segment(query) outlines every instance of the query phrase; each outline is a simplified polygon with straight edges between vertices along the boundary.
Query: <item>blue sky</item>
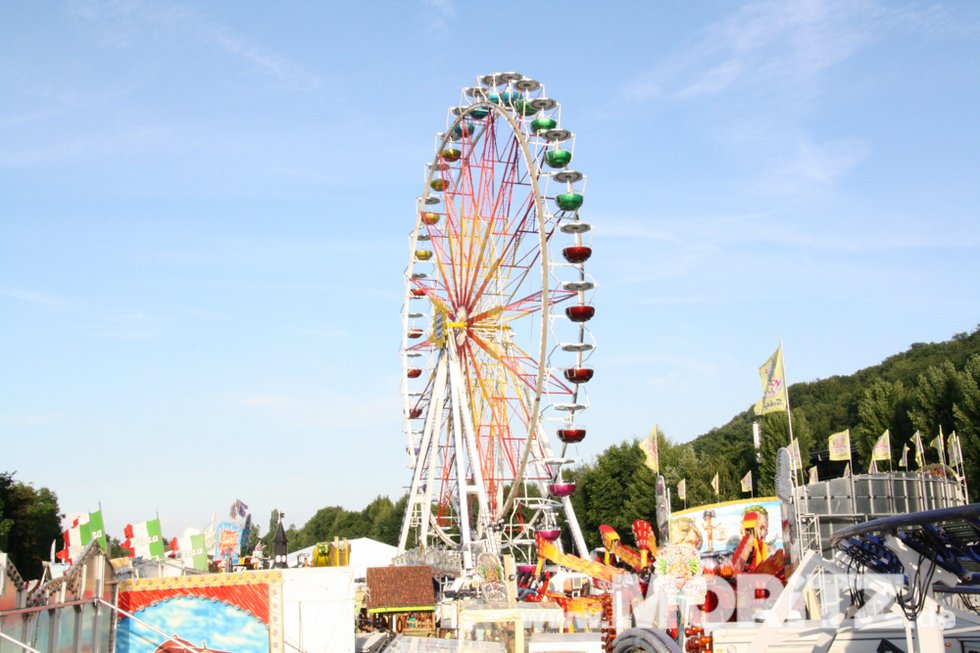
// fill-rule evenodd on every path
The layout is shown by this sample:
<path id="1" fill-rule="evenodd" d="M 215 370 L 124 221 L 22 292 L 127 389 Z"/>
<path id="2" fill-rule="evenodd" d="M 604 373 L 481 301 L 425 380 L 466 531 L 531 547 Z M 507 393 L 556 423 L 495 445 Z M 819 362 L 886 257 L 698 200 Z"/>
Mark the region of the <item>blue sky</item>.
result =
<path id="1" fill-rule="evenodd" d="M 390 2 L 356 3 L 6 2 L 0 8 L 0 384 L 1 469 L 55 490 L 66 513 L 104 508 L 109 532 L 159 513 L 166 534 L 203 524 L 241 496 L 263 526 L 276 506 L 298 525 L 331 503 L 359 510 L 378 493 L 398 497 L 411 479 L 404 465 L 399 393 L 402 278 L 424 165 L 460 89 L 488 72 L 515 70 L 540 80 L 563 107 L 562 125 L 576 133 L 576 166 L 589 176 L 584 214 L 595 226 L 589 271 L 599 283 L 592 330 L 598 341 L 582 459 L 659 424 L 673 440 L 687 441 L 749 406 L 760 396 L 757 368 L 783 340 L 789 382 L 851 373 L 920 342 L 945 340 L 980 323 L 980 5 L 963 2 L 536 3 Z"/>

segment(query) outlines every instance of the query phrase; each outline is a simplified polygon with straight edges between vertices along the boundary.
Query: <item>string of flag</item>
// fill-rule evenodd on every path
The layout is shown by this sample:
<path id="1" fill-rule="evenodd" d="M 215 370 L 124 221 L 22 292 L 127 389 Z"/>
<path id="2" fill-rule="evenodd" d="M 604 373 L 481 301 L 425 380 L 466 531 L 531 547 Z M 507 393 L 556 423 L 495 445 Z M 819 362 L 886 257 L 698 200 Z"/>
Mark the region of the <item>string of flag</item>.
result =
<path id="1" fill-rule="evenodd" d="M 185 567 L 205 571 L 209 568 L 209 552 L 216 558 L 233 558 L 239 556 L 246 543 L 251 520 L 247 505 L 237 498 L 231 509 L 231 517 L 236 521 L 222 523 L 219 528 L 215 526 L 213 515 L 211 526 L 206 530 L 190 528 L 185 530 L 182 536 L 172 538 L 169 542 L 164 539 L 159 517 L 135 523 L 126 523 L 123 529 L 124 540 L 119 542 L 129 557 L 150 560 L 161 560 L 167 557 L 180 559 Z M 63 547 L 58 551 L 58 541 L 52 542 L 51 560 L 69 564 L 76 562 L 89 544 L 96 540 L 104 552 L 110 552 L 101 507 L 96 511 L 77 515 L 62 535 Z"/>

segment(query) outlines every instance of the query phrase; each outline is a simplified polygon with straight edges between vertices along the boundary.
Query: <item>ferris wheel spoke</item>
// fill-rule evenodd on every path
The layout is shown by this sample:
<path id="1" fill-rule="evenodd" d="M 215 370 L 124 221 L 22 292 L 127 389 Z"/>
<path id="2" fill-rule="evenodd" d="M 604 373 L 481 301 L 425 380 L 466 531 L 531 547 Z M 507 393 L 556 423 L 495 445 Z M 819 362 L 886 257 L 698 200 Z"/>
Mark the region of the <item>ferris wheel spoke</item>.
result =
<path id="1" fill-rule="evenodd" d="M 495 306 L 470 317 L 469 322 L 476 328 L 498 328 L 516 320 L 541 311 L 545 303 L 541 300 L 544 295 L 541 291 L 536 291 L 529 295 L 513 300 L 507 304 Z M 549 298 L 548 305 L 554 305 L 563 302 L 578 295 L 574 291 L 558 290 L 550 290 L 548 294 Z"/>
<path id="2" fill-rule="evenodd" d="M 514 410 L 504 413 L 494 413 L 499 422 L 505 419 L 506 414 L 511 414 L 525 431 L 532 423 L 526 394 L 533 384 L 528 381 L 529 369 L 523 369 L 523 364 L 533 364 L 529 357 L 507 355 L 492 351 L 484 341 L 474 337 L 473 339 L 488 356 L 501 365 L 493 365 L 488 361 L 481 361 L 475 354 L 471 352 L 475 370 L 485 366 L 499 371 L 502 365 L 504 373 L 498 374 L 499 380 L 495 390 L 484 385 L 485 395 L 488 403 L 499 411 L 503 405 L 512 406 Z M 509 425 L 512 420 L 507 420 Z"/>
<path id="3" fill-rule="evenodd" d="M 508 472 L 512 474 L 516 468 L 517 462 L 513 445 L 512 426 L 507 407 L 518 395 L 512 379 L 498 375 L 494 380 L 487 379 L 483 372 L 483 368 L 497 369 L 496 366 L 487 366 L 472 350 L 468 350 L 467 355 L 476 385 L 473 395 L 483 401 L 474 401 L 478 405 L 482 405 L 487 416 L 482 422 L 486 426 L 479 435 L 480 448 L 488 467 L 484 472 L 484 479 L 487 484 L 489 493 L 493 494 L 498 483 L 494 473 L 497 464 L 503 461 Z M 522 424 L 526 427 L 526 419 Z"/>
<path id="4" fill-rule="evenodd" d="M 503 294 L 513 296 L 519 288 L 523 286 L 532 268 L 533 261 L 526 265 L 522 265 L 523 261 L 516 261 L 521 238 L 520 233 L 515 233 L 504 243 L 488 267 L 482 265 L 474 266 L 470 287 L 475 289 L 464 297 L 468 310 L 472 311 L 490 288 L 491 284 L 499 284 L 503 282 Z M 512 278 L 511 273 L 515 270 L 519 270 L 518 276 Z M 480 274 L 482 268 L 484 273 Z"/>
<path id="5" fill-rule="evenodd" d="M 466 271 L 463 281 L 464 285 L 459 300 L 469 307 L 474 304 L 473 289 L 478 288 L 480 293 L 491 280 L 495 279 L 503 264 L 510 258 L 509 249 L 519 247 L 524 230 L 523 224 L 527 219 L 527 214 L 516 226 L 510 226 L 500 217 L 508 213 L 500 208 L 509 206 L 513 188 L 513 179 L 517 169 L 515 160 L 508 162 L 503 174 L 504 179 L 497 188 L 495 194 L 491 195 L 494 180 L 491 173 L 480 174 L 480 183 L 476 186 L 470 185 L 470 191 L 476 190 L 478 196 L 469 196 L 473 211 L 469 216 L 464 215 L 460 217 L 469 247 L 463 266 Z M 485 173 L 488 166 L 492 172 L 492 166 L 481 165 L 480 169 Z M 464 207 L 467 202 L 460 202 Z"/>
<path id="6" fill-rule="evenodd" d="M 466 351 L 467 362 L 473 378 L 475 387 L 470 389 L 473 402 L 474 418 L 478 419 L 477 423 L 487 425 L 486 433 L 477 433 L 477 446 L 479 450 L 484 482 L 487 488 L 488 495 L 492 496 L 496 493 L 497 483 L 494 472 L 495 462 L 498 458 L 499 443 L 494 435 L 500 433 L 500 425 L 505 421 L 505 417 L 477 360 L 470 351 Z"/>

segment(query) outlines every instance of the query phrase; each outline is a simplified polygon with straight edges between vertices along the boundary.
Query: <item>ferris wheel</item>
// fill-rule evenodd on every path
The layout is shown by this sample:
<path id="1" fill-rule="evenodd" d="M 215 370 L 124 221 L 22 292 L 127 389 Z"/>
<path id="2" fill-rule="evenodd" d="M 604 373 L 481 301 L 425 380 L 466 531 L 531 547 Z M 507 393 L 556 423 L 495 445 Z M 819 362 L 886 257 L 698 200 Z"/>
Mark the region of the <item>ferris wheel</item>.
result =
<path id="1" fill-rule="evenodd" d="M 587 435 L 579 417 L 589 406 L 586 387 L 594 372 L 587 362 L 596 346 L 587 325 L 596 312 L 590 299 L 596 285 L 584 268 L 593 251 L 586 241 L 592 226 L 580 218 L 586 176 L 572 168 L 575 136 L 561 125 L 561 105 L 547 96 L 541 82 L 507 71 L 478 77 L 477 85 L 462 89 L 459 104 L 449 110 L 445 131 L 436 134 L 434 156 L 425 168 L 425 183 L 417 204 L 405 282 L 402 343 L 404 427 L 412 479 L 399 540 L 399 552 L 415 547 L 459 550 L 463 569 L 471 569 L 478 554 L 512 552 L 519 561 L 532 561 L 536 535 L 557 541 L 562 520 L 579 555 L 588 554 L 570 499 L 576 485 L 564 479 L 562 469 L 574 460 L 570 449 Z"/>

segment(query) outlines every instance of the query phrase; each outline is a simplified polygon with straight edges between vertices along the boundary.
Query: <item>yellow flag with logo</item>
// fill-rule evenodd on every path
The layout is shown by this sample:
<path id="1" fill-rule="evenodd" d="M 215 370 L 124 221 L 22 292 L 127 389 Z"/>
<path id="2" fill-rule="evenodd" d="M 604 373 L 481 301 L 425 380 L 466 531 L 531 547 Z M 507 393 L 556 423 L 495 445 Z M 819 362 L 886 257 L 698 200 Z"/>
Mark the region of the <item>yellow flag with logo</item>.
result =
<path id="1" fill-rule="evenodd" d="M 788 411 L 788 399 L 785 381 L 785 376 L 783 366 L 782 345 L 775 352 L 759 369 L 764 394 L 762 399 L 755 404 L 754 409 L 755 414 L 762 415 L 773 412 Z"/>
<path id="2" fill-rule="evenodd" d="M 849 434 L 849 429 L 831 435 L 828 440 L 829 458 L 832 461 L 841 461 L 843 460 L 850 461 L 851 457 L 851 450 Z"/>
<path id="3" fill-rule="evenodd" d="M 645 463 L 655 474 L 659 474 L 659 446 L 657 436 L 657 429 L 656 424 L 648 437 L 643 440 L 640 445 L 645 457 Z"/>
<path id="4" fill-rule="evenodd" d="M 720 474 L 716 473 L 713 478 L 711 482 L 711 486 L 717 496 L 719 493 L 719 475 Z"/>
<path id="5" fill-rule="evenodd" d="M 890 460 L 890 434 L 888 429 L 886 429 L 876 442 L 873 448 L 871 457 L 872 461 L 883 460 Z"/>
<path id="6" fill-rule="evenodd" d="M 920 432 L 917 429 L 912 438 L 915 449 L 914 453 L 916 462 L 920 470 L 925 464 L 924 447 L 922 441 Z"/>

